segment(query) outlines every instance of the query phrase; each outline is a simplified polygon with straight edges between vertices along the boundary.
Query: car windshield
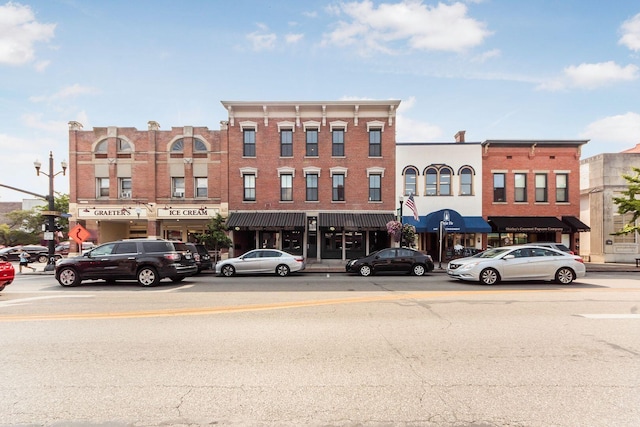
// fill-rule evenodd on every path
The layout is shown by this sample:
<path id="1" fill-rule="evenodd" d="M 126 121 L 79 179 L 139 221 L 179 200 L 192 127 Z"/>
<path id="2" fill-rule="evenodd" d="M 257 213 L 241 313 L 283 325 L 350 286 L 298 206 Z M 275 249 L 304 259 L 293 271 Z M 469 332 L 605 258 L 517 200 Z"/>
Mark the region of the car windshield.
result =
<path id="1" fill-rule="evenodd" d="M 489 249 L 479 253 L 473 256 L 475 258 L 494 258 L 503 254 L 510 249 L 502 248 L 492 248 L 494 249 Z"/>

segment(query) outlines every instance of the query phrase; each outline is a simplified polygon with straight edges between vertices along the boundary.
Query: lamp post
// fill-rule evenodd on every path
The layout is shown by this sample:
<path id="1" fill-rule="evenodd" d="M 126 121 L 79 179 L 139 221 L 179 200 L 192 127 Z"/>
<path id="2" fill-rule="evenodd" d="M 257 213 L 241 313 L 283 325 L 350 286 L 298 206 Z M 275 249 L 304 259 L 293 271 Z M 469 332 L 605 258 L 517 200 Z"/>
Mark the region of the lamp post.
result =
<path id="1" fill-rule="evenodd" d="M 401 226 L 400 231 L 400 238 L 399 247 L 402 247 L 403 237 L 403 196 L 399 196 L 399 221 Z"/>
<path id="2" fill-rule="evenodd" d="M 54 161 L 52 152 L 50 152 L 49 159 L 49 171 L 48 173 L 41 171 L 41 162 L 37 160 L 34 163 L 37 175 L 43 174 L 49 178 L 49 191 L 46 197 L 48 201 L 48 211 L 42 214 L 48 217 L 48 224 L 47 226 L 49 234 L 48 245 L 48 261 L 44 271 L 52 271 L 55 267 L 55 242 L 53 234 L 55 231 L 55 217 L 59 214 L 55 212 L 54 195 L 54 177 L 60 174 L 66 175 L 66 170 L 68 166 L 65 161 L 61 162 L 62 171 L 54 173 Z"/>

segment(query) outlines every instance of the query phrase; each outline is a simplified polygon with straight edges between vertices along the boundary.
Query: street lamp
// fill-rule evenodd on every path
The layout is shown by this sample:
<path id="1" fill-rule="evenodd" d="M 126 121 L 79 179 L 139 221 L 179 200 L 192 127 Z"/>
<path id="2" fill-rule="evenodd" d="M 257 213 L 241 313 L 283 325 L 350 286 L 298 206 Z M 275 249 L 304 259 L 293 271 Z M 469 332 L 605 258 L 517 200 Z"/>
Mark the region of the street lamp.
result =
<path id="1" fill-rule="evenodd" d="M 403 237 L 403 218 L 402 220 L 403 214 L 403 196 L 399 196 L 399 206 L 400 204 L 399 213 L 399 220 L 401 228 L 400 229 L 400 240 L 399 247 L 402 247 Z"/>
<path id="2" fill-rule="evenodd" d="M 48 201 L 48 211 L 42 213 L 48 217 L 48 232 L 54 233 L 55 229 L 55 217 L 59 214 L 55 212 L 54 195 L 54 177 L 60 174 L 66 175 L 66 170 L 68 166 L 65 161 L 61 162 L 62 171 L 54 173 L 54 161 L 52 152 L 50 152 L 49 159 L 49 171 L 48 173 L 41 171 L 41 162 L 37 160 L 34 163 L 37 175 L 43 174 L 49 178 L 49 191 L 46 197 Z M 48 261 L 44 271 L 50 271 L 55 269 L 55 241 L 53 236 L 51 233 L 48 240 Z"/>

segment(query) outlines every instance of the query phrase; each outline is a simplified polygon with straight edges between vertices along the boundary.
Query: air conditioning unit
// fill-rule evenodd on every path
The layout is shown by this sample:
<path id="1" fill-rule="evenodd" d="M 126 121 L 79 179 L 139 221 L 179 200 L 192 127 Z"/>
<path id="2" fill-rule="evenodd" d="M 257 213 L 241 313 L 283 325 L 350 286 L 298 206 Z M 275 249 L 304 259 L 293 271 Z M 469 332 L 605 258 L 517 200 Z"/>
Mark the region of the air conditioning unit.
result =
<path id="1" fill-rule="evenodd" d="M 176 198 L 184 198 L 184 191 L 176 191 L 173 193 L 173 197 Z"/>
<path id="2" fill-rule="evenodd" d="M 130 199 L 131 197 L 131 191 L 122 191 L 121 194 L 120 198 L 123 199 Z"/>

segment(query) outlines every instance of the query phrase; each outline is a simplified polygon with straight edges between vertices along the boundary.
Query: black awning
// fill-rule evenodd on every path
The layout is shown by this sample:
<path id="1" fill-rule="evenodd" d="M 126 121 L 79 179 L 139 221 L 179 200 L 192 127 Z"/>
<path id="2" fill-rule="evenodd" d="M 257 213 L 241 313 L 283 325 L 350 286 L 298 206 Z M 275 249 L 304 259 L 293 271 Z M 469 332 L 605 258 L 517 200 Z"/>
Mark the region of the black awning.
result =
<path id="1" fill-rule="evenodd" d="M 555 217 L 509 217 L 489 216 L 488 221 L 491 225 L 494 232 L 516 232 L 527 233 L 550 232 L 557 232 L 568 233 L 571 231 L 570 226 Z"/>
<path id="2" fill-rule="evenodd" d="M 227 219 L 227 225 L 230 229 L 236 227 L 254 229 L 266 229 L 270 228 L 287 229 L 305 228 L 306 214 L 303 212 L 232 212 Z"/>
<path id="3" fill-rule="evenodd" d="M 563 222 L 569 225 L 569 226 L 573 232 L 586 232 L 590 231 L 590 227 L 585 224 L 577 218 L 574 216 L 563 216 L 562 219 Z"/>
<path id="4" fill-rule="evenodd" d="M 319 227 L 335 227 L 336 229 L 355 230 L 386 230 L 386 224 L 390 221 L 395 220 L 394 214 L 390 213 L 319 213 L 318 223 Z"/>

